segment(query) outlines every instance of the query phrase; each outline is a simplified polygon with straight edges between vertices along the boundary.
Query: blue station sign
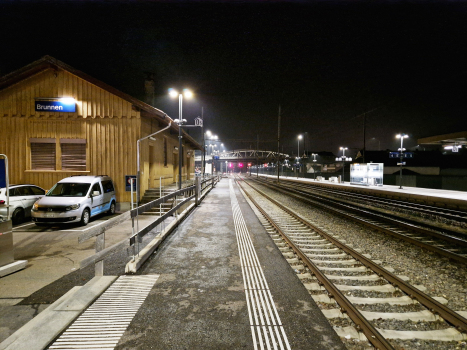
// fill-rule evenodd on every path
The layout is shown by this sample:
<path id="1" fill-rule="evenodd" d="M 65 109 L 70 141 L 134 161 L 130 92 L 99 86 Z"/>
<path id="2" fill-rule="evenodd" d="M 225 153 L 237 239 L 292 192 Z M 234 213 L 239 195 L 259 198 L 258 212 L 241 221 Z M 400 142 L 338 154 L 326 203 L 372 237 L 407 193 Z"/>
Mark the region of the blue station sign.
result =
<path id="1" fill-rule="evenodd" d="M 133 184 L 133 191 L 136 191 L 136 180 L 137 176 L 133 175 L 125 175 L 125 191 L 131 191 L 131 184 Z M 132 179 L 134 180 L 131 180 Z"/>
<path id="2" fill-rule="evenodd" d="M 54 99 L 56 100 L 48 99 L 35 99 L 35 111 L 59 112 L 69 112 L 73 113 L 76 112 L 76 103 L 74 99 L 70 98 L 65 98 L 61 99 Z"/>

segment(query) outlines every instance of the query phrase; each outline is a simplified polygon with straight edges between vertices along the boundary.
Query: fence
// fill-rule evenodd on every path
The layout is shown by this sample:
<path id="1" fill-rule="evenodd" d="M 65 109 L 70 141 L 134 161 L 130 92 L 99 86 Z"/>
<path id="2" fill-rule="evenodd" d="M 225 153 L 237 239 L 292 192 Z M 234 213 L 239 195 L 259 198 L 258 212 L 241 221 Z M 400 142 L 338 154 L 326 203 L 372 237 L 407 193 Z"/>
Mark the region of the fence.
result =
<path id="1" fill-rule="evenodd" d="M 177 212 L 181 208 L 188 205 L 194 198 L 195 202 L 188 209 L 190 210 L 199 204 L 209 192 L 220 180 L 220 176 L 213 176 L 203 180 L 196 178 L 195 185 L 182 189 L 133 209 L 107 221 L 103 224 L 88 231 L 82 234 L 78 238 L 78 243 L 82 243 L 96 236 L 95 249 L 95 254 L 85 259 L 80 262 L 80 269 L 93 264 L 95 265 L 95 276 L 102 276 L 104 271 L 104 259 L 109 256 L 119 251 L 126 249 L 133 260 L 140 250 L 139 244 L 142 242 L 142 238 L 153 229 Z M 155 220 L 149 225 L 142 229 L 135 232 L 135 220 L 139 215 L 152 208 L 166 202 L 175 197 L 185 197 L 179 203 L 175 200 L 176 205 L 166 213 Z M 105 248 L 105 232 L 129 219 L 132 219 L 132 235 L 129 237 L 109 247 Z M 177 218 L 177 224 L 181 220 Z"/>

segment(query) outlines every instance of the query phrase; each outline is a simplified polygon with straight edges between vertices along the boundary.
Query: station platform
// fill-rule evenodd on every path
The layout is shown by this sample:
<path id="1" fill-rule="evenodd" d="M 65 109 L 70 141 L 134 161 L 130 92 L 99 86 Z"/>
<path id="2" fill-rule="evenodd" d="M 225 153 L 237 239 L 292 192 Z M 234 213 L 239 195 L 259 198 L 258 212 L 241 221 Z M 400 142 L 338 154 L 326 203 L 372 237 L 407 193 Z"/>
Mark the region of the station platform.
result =
<path id="1" fill-rule="evenodd" d="M 445 190 L 403 186 L 401 190 L 398 186 L 389 185 L 377 186 L 367 186 L 351 184 L 348 182 L 341 183 L 324 180 L 320 181 L 307 178 L 287 177 L 281 176 L 280 179 L 294 181 L 304 183 L 310 183 L 317 186 L 332 188 L 336 188 L 355 193 L 371 195 L 379 197 L 404 200 L 406 201 L 420 203 L 459 210 L 467 211 L 467 192 L 461 191 Z M 277 178 L 278 176 L 259 174 L 259 177 Z M 256 177 L 256 174 L 251 174 L 252 177 Z"/>
<path id="2" fill-rule="evenodd" d="M 222 179 L 185 221 L 181 223 L 137 274 L 143 276 L 159 276 L 144 302 L 120 340 L 116 349 L 293 349 L 345 349 L 343 344 L 314 302 L 309 294 L 268 234 L 240 192 L 233 179 Z"/>

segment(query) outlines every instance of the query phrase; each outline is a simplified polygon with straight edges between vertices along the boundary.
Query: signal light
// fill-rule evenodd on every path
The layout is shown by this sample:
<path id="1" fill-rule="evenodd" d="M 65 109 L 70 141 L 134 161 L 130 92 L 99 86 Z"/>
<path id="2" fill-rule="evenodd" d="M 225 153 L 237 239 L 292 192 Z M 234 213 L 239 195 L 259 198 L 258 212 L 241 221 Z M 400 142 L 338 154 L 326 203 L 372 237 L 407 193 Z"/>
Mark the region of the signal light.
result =
<path id="1" fill-rule="evenodd" d="M 233 166 L 233 164 L 231 163 L 229 163 L 229 168 L 232 168 Z"/>
<path id="2" fill-rule="evenodd" d="M 239 163 L 238 165 L 241 169 L 243 167 L 243 163 Z"/>
<path id="3" fill-rule="evenodd" d="M 248 167 L 251 167 L 252 164 L 250 163 L 248 163 Z"/>

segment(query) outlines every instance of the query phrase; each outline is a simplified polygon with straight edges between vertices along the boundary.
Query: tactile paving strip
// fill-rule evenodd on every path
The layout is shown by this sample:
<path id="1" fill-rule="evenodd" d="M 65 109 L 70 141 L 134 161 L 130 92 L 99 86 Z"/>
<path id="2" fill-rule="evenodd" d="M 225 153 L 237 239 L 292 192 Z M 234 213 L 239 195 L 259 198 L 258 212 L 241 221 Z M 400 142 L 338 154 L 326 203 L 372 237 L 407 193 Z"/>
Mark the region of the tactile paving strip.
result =
<path id="1" fill-rule="evenodd" d="M 247 227 L 237 201 L 233 187 L 232 180 L 230 180 L 230 195 L 238 246 L 239 250 L 247 304 L 254 347 L 254 349 L 280 350 L 291 349 L 272 296 L 254 247 Z"/>
<path id="2" fill-rule="evenodd" d="M 158 275 L 125 276 L 120 277 L 82 314 L 72 324 L 48 349 L 94 349 L 109 350 L 114 349 L 118 342 L 149 293 L 159 276 Z"/>

